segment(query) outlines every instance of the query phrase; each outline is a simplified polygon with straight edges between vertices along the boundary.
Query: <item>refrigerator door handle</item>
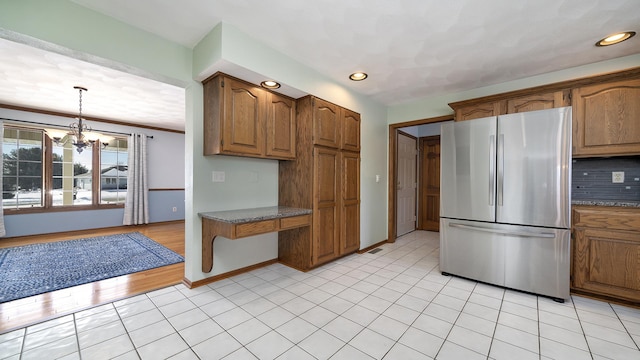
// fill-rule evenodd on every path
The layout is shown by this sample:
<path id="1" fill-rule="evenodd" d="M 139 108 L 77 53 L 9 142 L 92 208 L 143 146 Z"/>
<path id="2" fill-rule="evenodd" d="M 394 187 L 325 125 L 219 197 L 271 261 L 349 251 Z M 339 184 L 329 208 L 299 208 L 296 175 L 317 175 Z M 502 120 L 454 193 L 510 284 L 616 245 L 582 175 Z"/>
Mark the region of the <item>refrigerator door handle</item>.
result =
<path id="1" fill-rule="evenodd" d="M 498 150 L 497 167 L 497 205 L 502 207 L 503 203 L 503 199 L 504 177 L 504 134 L 500 134 L 498 140 L 498 147 L 497 152 Z"/>
<path id="2" fill-rule="evenodd" d="M 507 235 L 512 236 L 526 237 L 543 238 L 555 238 L 556 235 L 553 233 L 537 233 L 521 231 L 514 231 L 498 229 L 488 228 L 475 226 L 456 223 L 450 223 L 449 226 L 454 228 L 458 228 L 475 231 L 487 232 L 491 233 Z"/>
<path id="3" fill-rule="evenodd" d="M 496 181 L 495 171 L 496 163 L 495 165 L 496 157 L 496 152 L 495 135 L 491 135 L 489 138 L 489 147 L 490 151 L 489 158 L 489 206 L 494 206 L 495 192 L 495 179 Z"/>

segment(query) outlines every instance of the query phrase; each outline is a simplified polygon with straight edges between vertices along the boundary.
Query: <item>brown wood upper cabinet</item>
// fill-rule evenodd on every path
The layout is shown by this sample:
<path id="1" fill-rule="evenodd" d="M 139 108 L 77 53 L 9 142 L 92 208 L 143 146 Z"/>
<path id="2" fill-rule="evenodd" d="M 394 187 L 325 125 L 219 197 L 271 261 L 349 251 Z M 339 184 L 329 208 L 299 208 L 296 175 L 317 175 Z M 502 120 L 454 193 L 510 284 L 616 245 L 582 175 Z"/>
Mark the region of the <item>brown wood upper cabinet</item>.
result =
<path id="1" fill-rule="evenodd" d="M 506 113 L 508 114 L 525 112 L 543 110 L 568 106 L 570 105 L 570 90 L 562 90 L 560 91 L 550 92 L 548 93 L 536 94 L 510 99 L 507 100 Z"/>
<path id="2" fill-rule="evenodd" d="M 360 120 L 361 122 L 360 114 L 347 109 L 342 109 L 342 122 L 341 145 L 341 149 L 346 150 L 357 151 L 361 151 L 360 140 Z"/>
<path id="3" fill-rule="evenodd" d="M 491 102 L 483 103 L 463 106 L 455 109 L 455 121 L 462 121 L 500 115 L 506 113 L 504 101 L 495 101 Z"/>
<path id="4" fill-rule="evenodd" d="M 334 148 L 338 148 L 340 144 L 340 134 L 341 126 L 340 115 L 341 109 L 336 105 L 321 99 L 312 97 L 311 100 L 313 108 L 313 144 L 317 145 L 321 145 Z"/>
<path id="5" fill-rule="evenodd" d="M 229 76 L 219 73 L 203 81 L 204 91 L 204 155 L 211 155 L 218 154 L 277 159 L 295 159 L 295 119 L 296 105 L 295 100 L 279 94 L 268 91 L 257 86 Z"/>
<path id="6" fill-rule="evenodd" d="M 632 208 L 581 206 L 574 206 L 573 211 L 573 235 L 572 288 L 580 291 L 636 302 L 640 301 L 640 244 L 640 209 Z"/>
<path id="7" fill-rule="evenodd" d="M 449 104 L 455 109 L 455 121 L 461 121 L 493 116 L 554 108 L 562 107 L 570 105 L 570 90 L 555 91 L 539 93 L 484 102 L 475 99 L 472 103 L 464 102 Z"/>
<path id="8" fill-rule="evenodd" d="M 295 158 L 296 124 L 295 120 L 296 108 L 295 100 L 279 94 L 269 92 L 267 100 L 267 127 L 266 150 L 266 156 L 272 158 L 291 159 Z"/>
<path id="9" fill-rule="evenodd" d="M 315 97 L 310 97 L 313 107 L 313 141 L 314 145 L 320 145 L 333 148 L 355 151 L 360 151 L 360 114 Z"/>
<path id="10" fill-rule="evenodd" d="M 585 86 L 574 89 L 572 98 L 573 112 L 573 155 L 577 157 L 623 155 L 640 154 L 640 79 L 632 79 Z"/>

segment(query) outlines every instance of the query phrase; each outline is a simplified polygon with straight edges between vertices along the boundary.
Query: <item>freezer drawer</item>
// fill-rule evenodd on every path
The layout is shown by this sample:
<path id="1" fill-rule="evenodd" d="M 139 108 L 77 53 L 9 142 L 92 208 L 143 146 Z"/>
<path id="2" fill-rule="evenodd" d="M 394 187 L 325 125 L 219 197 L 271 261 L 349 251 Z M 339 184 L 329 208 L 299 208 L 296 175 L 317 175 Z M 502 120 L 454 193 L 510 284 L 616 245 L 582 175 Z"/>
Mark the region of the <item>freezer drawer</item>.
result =
<path id="1" fill-rule="evenodd" d="M 538 294 L 550 296 L 555 298 L 568 299 L 570 295 L 570 230 L 542 229 L 543 233 L 552 236 L 509 239 L 505 241 L 506 250 L 505 275 L 505 287 L 519 289 Z"/>
<path id="2" fill-rule="evenodd" d="M 476 222 L 458 221 L 441 218 L 440 229 L 440 270 L 447 273 L 503 286 L 505 281 L 505 248 L 503 240 L 496 234 L 489 232 L 474 231 L 465 226 L 475 226 Z"/>
<path id="3" fill-rule="evenodd" d="M 442 272 L 510 288 L 561 299 L 569 299 L 570 241 L 569 230 L 508 225 L 441 218 L 440 231 L 440 268 Z"/>

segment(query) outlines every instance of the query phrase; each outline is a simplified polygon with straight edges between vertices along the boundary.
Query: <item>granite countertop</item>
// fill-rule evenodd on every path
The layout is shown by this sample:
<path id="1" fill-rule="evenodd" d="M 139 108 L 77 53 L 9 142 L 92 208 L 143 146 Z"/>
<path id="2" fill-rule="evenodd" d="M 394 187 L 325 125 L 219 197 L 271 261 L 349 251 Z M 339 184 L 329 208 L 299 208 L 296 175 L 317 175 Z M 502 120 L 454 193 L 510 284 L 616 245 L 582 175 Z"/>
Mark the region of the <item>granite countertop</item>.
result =
<path id="1" fill-rule="evenodd" d="M 224 222 L 231 223 L 242 223 L 281 218 L 310 214 L 313 213 L 311 209 L 296 208 L 283 206 L 270 206 L 272 207 L 267 207 L 244 209 L 224 211 L 206 212 L 197 213 L 200 217 Z"/>
<path id="2" fill-rule="evenodd" d="M 613 200 L 572 200 L 572 205 L 600 206 L 628 207 L 640 207 L 640 201 L 635 201 Z"/>

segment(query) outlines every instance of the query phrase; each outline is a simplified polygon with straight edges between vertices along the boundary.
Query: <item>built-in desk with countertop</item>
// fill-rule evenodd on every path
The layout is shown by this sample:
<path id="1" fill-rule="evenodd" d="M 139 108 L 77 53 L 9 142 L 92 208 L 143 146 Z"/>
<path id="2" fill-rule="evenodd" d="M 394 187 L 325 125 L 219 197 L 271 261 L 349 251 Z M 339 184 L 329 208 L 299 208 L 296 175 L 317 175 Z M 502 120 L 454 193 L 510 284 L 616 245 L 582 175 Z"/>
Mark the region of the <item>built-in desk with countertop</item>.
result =
<path id="1" fill-rule="evenodd" d="M 310 226 L 312 210 L 280 206 L 266 207 L 225 211 L 203 212 L 198 214 L 202 219 L 202 272 L 210 272 L 213 267 L 213 242 L 218 235 L 232 240 L 255 235 L 286 230 L 303 227 Z"/>

